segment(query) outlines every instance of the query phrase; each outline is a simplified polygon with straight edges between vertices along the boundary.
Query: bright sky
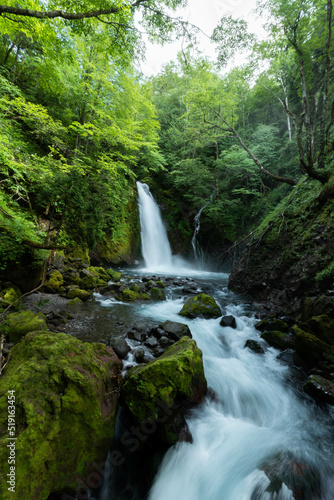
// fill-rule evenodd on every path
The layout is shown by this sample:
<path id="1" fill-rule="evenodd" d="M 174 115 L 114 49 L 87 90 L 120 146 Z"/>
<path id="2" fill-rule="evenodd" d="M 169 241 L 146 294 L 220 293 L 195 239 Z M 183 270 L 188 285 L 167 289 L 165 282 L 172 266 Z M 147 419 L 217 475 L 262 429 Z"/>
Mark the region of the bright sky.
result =
<path id="1" fill-rule="evenodd" d="M 221 18 L 224 14 L 231 13 L 235 19 L 241 17 L 248 21 L 249 31 L 255 33 L 260 37 L 264 37 L 264 31 L 261 26 L 262 22 L 252 11 L 256 6 L 256 0 L 205 0 L 188 0 L 188 5 L 186 9 L 183 9 L 172 16 L 179 16 L 200 28 L 205 33 L 210 36 Z M 146 76 L 155 75 L 160 71 L 163 64 L 176 59 L 176 55 L 181 49 L 181 41 L 166 45 L 162 47 L 159 45 L 154 45 L 146 41 L 147 50 L 146 57 L 146 61 L 140 63 L 140 69 Z M 200 47 L 204 54 L 216 61 L 216 53 L 213 45 L 208 38 L 203 35 L 200 38 Z M 234 65 L 242 64 L 245 60 L 245 56 L 240 55 L 235 58 Z"/>

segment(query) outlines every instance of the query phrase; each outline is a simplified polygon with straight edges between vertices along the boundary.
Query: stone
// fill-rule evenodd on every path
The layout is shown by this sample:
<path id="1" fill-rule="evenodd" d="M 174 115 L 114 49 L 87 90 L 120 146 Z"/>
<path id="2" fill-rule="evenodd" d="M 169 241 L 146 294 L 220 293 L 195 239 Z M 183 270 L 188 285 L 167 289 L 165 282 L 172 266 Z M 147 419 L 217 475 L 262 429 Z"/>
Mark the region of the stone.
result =
<path id="1" fill-rule="evenodd" d="M 0 428 L 5 429 L 8 425 L 8 391 L 15 390 L 16 458 L 16 478 L 15 497 L 22 499 L 47 499 L 53 491 L 60 492 L 64 489 L 74 497 L 80 493 L 79 488 L 95 470 L 93 464 L 103 464 L 106 459 L 114 434 L 118 404 L 118 392 L 121 379 L 121 363 L 113 351 L 102 344 L 85 343 L 66 334 L 43 331 L 29 333 L 11 349 L 10 359 L 2 374 L 0 392 Z M 0 497 L 4 500 L 11 500 L 14 494 L 8 490 L 7 477 L 8 469 L 1 467 L 0 472 Z M 8 462 L 8 433 L 2 433 L 0 440 L 0 458 L 2 465 Z"/>
<path id="2" fill-rule="evenodd" d="M 293 328 L 295 335 L 295 349 L 297 354 L 310 366 L 314 366 L 318 362 L 332 355 L 330 346 L 326 343 L 319 339 L 315 336 L 302 330 L 296 325 Z"/>
<path id="3" fill-rule="evenodd" d="M 49 279 L 45 282 L 44 286 L 47 290 L 48 291 L 52 293 L 60 293 L 60 289 L 63 285 L 64 281 L 62 274 L 57 270 L 55 270 L 50 273 Z"/>
<path id="4" fill-rule="evenodd" d="M 161 326 L 162 330 L 164 331 L 168 338 L 173 339 L 171 340 L 177 341 L 181 339 L 182 337 L 187 336 L 191 338 L 192 338 L 192 335 L 188 325 L 182 323 L 166 320 Z"/>
<path id="5" fill-rule="evenodd" d="M 127 301 L 131 301 L 138 300 L 142 297 L 138 291 L 134 291 L 129 289 L 126 289 L 122 291 L 122 298 Z"/>
<path id="6" fill-rule="evenodd" d="M 67 298 L 69 299 L 73 299 L 78 298 L 83 301 L 86 301 L 92 297 L 92 293 L 90 291 L 79 289 L 81 288 L 76 288 L 69 290 L 69 292 L 67 294 Z"/>
<path id="7" fill-rule="evenodd" d="M 256 353 L 260 354 L 264 354 L 265 352 L 265 351 L 262 345 L 257 341 L 252 339 L 248 339 L 245 344 L 244 348 L 248 348 Z"/>
<path id="8" fill-rule="evenodd" d="M 308 394 L 318 401 L 334 405 L 334 382 L 326 379 L 320 375 L 316 375 L 312 374 L 308 378 L 306 382 L 303 387 L 304 392 Z"/>
<path id="9" fill-rule="evenodd" d="M 286 332 L 290 329 L 289 328 L 288 324 L 282 320 L 278 318 L 274 319 L 263 319 L 254 325 L 256 329 L 262 332 L 267 331 L 275 331 Z"/>
<path id="10" fill-rule="evenodd" d="M 164 289 L 156 287 L 151 287 L 153 288 L 150 288 L 149 292 L 151 299 L 156 300 L 166 300 L 166 295 Z"/>
<path id="11" fill-rule="evenodd" d="M 146 329 L 137 328 L 133 327 L 128 333 L 127 331 L 127 337 L 132 340 L 137 340 L 135 341 L 141 342 L 145 341 L 147 338 L 147 334 Z"/>
<path id="12" fill-rule="evenodd" d="M 154 337 L 149 337 L 145 342 L 144 340 L 144 345 L 152 349 L 152 348 L 156 348 L 159 344 L 157 339 Z"/>
<path id="13" fill-rule="evenodd" d="M 120 359 L 124 359 L 130 351 L 130 347 L 125 340 L 125 339 L 118 337 L 120 338 L 111 338 L 110 343 L 110 344 L 112 348 Z"/>
<path id="14" fill-rule="evenodd" d="M 199 317 L 210 318 L 216 318 L 221 316 L 221 312 L 220 308 L 214 299 L 214 298 L 208 295 L 201 293 L 187 300 L 179 313 L 182 316 L 193 318 Z"/>
<path id="15" fill-rule="evenodd" d="M 293 340 L 292 336 L 284 332 L 276 331 L 266 331 L 261 334 L 261 338 L 267 341 L 269 345 L 270 345 L 278 349 L 284 350 L 293 346 Z"/>
<path id="16" fill-rule="evenodd" d="M 18 287 L 15 286 L 11 286 L 6 288 L 1 292 L 2 297 L 3 295 L 3 299 L 8 305 L 12 304 L 18 300 L 21 296 L 22 295 Z"/>
<path id="17" fill-rule="evenodd" d="M 159 343 L 162 347 L 166 347 L 171 345 L 172 343 L 172 342 L 168 337 L 164 336 L 162 336 L 161 338 L 160 336 Z"/>
<path id="18" fill-rule="evenodd" d="M 119 282 L 121 278 L 121 273 L 113 270 L 114 269 L 108 269 L 107 272 L 108 273 L 111 280 L 115 282 Z"/>
<path id="19" fill-rule="evenodd" d="M 134 367 L 128 372 L 122 387 L 121 397 L 123 404 L 128 410 L 136 424 L 140 424 L 151 421 L 156 426 L 158 434 L 161 440 L 169 444 L 173 444 L 178 441 L 181 431 L 185 424 L 184 415 L 185 410 L 202 401 L 206 393 L 207 385 L 204 373 L 202 354 L 195 341 L 187 337 L 183 337 L 158 358 L 143 365 Z"/>
<path id="20" fill-rule="evenodd" d="M 83 304 L 83 301 L 78 297 L 75 298 L 70 300 L 67 305 L 70 306 L 75 306 L 79 304 Z"/>
<path id="21" fill-rule="evenodd" d="M 156 286 L 159 288 L 163 288 L 161 289 L 165 288 L 165 285 L 162 281 L 158 280 L 156 282 Z"/>
<path id="22" fill-rule="evenodd" d="M 145 361 L 145 350 L 141 347 L 139 347 L 135 349 L 133 353 L 134 355 L 135 361 L 138 363 L 144 363 Z"/>
<path id="23" fill-rule="evenodd" d="M 334 345 L 334 319 L 333 319 L 326 315 L 321 315 L 319 316 L 314 316 L 308 320 L 305 324 L 300 325 L 302 329 L 313 334 L 320 339 L 330 345 Z"/>
<path id="24" fill-rule="evenodd" d="M 8 314 L 6 317 L 5 328 L 6 326 L 6 336 L 9 342 L 16 342 L 28 333 L 34 331 L 42 330 L 46 330 L 47 326 L 46 317 L 41 313 L 36 314 L 30 310 L 26 310 Z"/>
<path id="25" fill-rule="evenodd" d="M 236 320 L 234 316 L 230 315 L 226 316 L 223 316 L 220 322 L 220 325 L 224 327 L 229 327 L 235 329 L 236 329 L 237 325 L 236 324 Z"/>

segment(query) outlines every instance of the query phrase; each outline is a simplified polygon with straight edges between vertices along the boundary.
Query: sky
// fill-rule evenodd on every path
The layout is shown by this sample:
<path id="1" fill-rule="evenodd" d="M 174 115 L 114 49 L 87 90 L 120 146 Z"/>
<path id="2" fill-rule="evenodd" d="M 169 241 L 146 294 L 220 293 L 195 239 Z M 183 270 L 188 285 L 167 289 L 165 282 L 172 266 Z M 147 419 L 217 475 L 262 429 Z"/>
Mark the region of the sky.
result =
<path id="1" fill-rule="evenodd" d="M 180 15 L 186 20 L 200 28 L 203 32 L 210 36 L 221 18 L 224 14 L 231 13 L 233 17 L 237 18 L 241 17 L 248 21 L 249 31 L 257 34 L 261 37 L 264 37 L 264 31 L 261 27 L 262 21 L 252 12 L 256 6 L 256 0 L 204 0 L 188 0 L 188 4 L 187 8 L 180 10 L 172 16 Z M 140 63 L 140 70 L 146 76 L 156 75 L 161 69 L 163 64 L 176 59 L 177 54 L 181 49 L 181 41 L 163 46 L 159 45 L 154 45 L 145 40 L 147 49 L 146 56 L 146 61 Z M 200 41 L 200 47 L 204 54 L 216 61 L 216 53 L 213 45 L 207 37 L 201 34 Z M 246 59 L 245 55 L 239 55 L 235 58 L 234 65 L 242 64 Z"/>

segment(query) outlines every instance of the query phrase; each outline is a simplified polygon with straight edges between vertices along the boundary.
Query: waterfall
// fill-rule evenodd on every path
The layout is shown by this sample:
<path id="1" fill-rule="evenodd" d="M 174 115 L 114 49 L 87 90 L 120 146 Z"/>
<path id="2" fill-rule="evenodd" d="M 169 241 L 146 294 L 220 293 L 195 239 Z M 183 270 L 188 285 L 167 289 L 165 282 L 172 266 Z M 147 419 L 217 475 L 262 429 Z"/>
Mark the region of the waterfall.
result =
<path id="1" fill-rule="evenodd" d="M 191 242 L 193 249 L 195 260 L 200 267 L 202 268 L 204 263 L 204 253 L 197 239 L 200 229 L 200 221 L 201 215 L 203 211 L 212 201 L 215 191 L 211 194 L 209 201 L 199 210 L 199 211 L 194 218 L 195 228 L 192 238 Z"/>
<path id="2" fill-rule="evenodd" d="M 142 253 L 145 263 L 145 267 L 151 270 L 156 270 L 160 268 L 168 268 L 172 267 L 172 254 L 165 227 L 162 220 L 159 208 L 151 193 L 147 184 L 137 182 L 138 194 L 138 201 L 141 229 L 141 241 Z"/>

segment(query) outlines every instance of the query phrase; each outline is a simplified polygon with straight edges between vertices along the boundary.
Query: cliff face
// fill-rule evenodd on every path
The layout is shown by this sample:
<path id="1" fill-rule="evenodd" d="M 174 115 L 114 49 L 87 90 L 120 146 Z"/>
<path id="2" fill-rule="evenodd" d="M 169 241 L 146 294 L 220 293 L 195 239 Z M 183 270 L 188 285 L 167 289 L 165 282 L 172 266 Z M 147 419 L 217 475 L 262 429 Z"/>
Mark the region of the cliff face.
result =
<path id="1" fill-rule="evenodd" d="M 304 178 L 296 187 L 257 228 L 230 276 L 229 287 L 235 291 L 248 294 L 260 302 L 266 303 L 275 313 L 298 316 L 309 301 L 322 296 L 333 297 L 334 259 L 334 177 L 323 187 L 319 182 Z"/>

